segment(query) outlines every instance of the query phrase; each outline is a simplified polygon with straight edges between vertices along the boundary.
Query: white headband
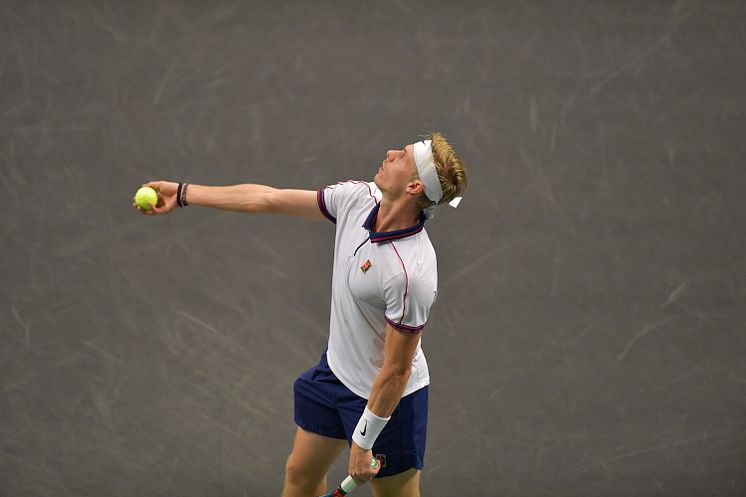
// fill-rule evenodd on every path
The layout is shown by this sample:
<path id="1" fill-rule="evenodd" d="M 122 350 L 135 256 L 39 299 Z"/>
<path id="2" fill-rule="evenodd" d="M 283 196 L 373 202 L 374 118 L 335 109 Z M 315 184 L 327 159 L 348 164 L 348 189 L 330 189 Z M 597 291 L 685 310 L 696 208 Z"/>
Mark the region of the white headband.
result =
<path id="1" fill-rule="evenodd" d="M 424 187 L 424 192 L 428 199 L 435 202 L 424 211 L 428 219 L 434 218 L 435 210 L 443 195 L 442 188 L 432 156 L 432 151 L 431 140 L 425 140 L 413 144 L 414 157 L 418 173 Z M 462 197 L 456 197 L 448 204 L 456 208 L 460 202 Z"/>

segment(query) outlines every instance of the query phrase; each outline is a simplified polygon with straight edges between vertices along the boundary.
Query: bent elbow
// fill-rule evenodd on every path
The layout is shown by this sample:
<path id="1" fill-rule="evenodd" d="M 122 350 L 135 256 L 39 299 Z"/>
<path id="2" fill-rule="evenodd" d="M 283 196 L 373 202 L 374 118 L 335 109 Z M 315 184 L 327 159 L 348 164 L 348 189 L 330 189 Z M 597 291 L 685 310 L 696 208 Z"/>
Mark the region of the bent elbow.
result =
<path id="1" fill-rule="evenodd" d="M 390 367 L 385 370 L 385 374 L 387 378 L 398 383 L 406 384 L 411 376 L 412 372 L 412 368 L 410 364 L 405 366 L 395 367 Z"/>

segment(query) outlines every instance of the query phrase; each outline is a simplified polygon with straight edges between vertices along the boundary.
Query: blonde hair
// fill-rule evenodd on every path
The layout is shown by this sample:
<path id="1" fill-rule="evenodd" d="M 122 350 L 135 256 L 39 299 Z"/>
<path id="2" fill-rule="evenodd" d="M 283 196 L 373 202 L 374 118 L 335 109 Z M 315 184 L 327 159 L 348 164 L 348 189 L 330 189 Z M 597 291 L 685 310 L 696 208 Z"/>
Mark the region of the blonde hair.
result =
<path id="1" fill-rule="evenodd" d="M 439 132 L 435 132 L 428 135 L 423 139 L 431 139 L 432 154 L 438 176 L 443 192 L 443 196 L 438 204 L 448 203 L 463 192 L 467 186 L 466 169 L 460 158 L 453 148 L 448 142 L 443 134 Z M 428 207 L 433 203 L 422 193 L 417 200 L 417 208 L 424 209 Z M 419 177 L 415 174 L 414 179 Z"/>

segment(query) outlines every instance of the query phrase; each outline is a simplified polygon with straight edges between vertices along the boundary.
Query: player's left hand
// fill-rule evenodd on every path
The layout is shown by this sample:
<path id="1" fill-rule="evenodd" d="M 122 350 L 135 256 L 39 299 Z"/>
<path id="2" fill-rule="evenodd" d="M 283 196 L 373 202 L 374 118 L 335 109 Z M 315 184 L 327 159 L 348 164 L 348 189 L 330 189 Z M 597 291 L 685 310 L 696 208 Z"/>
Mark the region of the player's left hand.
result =
<path id="1" fill-rule="evenodd" d="M 356 482 L 359 485 L 370 480 L 380 471 L 381 467 L 380 462 L 376 460 L 375 466 L 372 465 L 373 458 L 372 451 L 363 449 L 353 441 L 351 447 L 349 465 L 349 474 Z"/>
<path id="2" fill-rule="evenodd" d="M 157 204 L 151 205 L 151 209 L 144 209 L 136 204 L 133 197 L 133 208 L 146 215 L 152 216 L 169 213 L 176 209 L 177 205 L 177 201 L 176 196 L 178 188 L 178 183 L 165 181 L 152 181 L 141 185 L 153 188 L 157 194 Z"/>

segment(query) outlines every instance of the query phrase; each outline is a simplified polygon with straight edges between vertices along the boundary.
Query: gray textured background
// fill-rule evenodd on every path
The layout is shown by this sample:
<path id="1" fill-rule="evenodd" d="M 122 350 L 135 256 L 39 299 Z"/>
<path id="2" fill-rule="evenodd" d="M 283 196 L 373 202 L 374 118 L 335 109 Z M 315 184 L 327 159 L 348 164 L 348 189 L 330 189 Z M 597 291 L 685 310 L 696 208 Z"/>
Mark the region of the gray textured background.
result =
<path id="1" fill-rule="evenodd" d="M 136 187 L 147 180 L 168 179 L 215 185 L 251 182 L 311 189 L 345 178 L 371 179 L 388 148 L 397 148 L 432 130 L 445 132 L 469 167 L 470 186 L 459 210 L 445 209 L 427 227 L 439 254 L 440 295 L 422 340 L 432 371 L 430 427 L 422 493 L 431 496 L 746 496 L 746 341 L 745 168 L 746 5 L 741 1 L 322 2 L 9 1 L 0 2 L 0 280 L 0 496 L 278 496 L 292 439 L 292 383 L 297 374 L 314 364 L 326 344 L 334 226 L 282 216 L 253 216 L 193 207 L 159 218 L 142 217 L 129 206 Z M 344 476 L 345 455 L 331 473 L 331 482 Z"/>

